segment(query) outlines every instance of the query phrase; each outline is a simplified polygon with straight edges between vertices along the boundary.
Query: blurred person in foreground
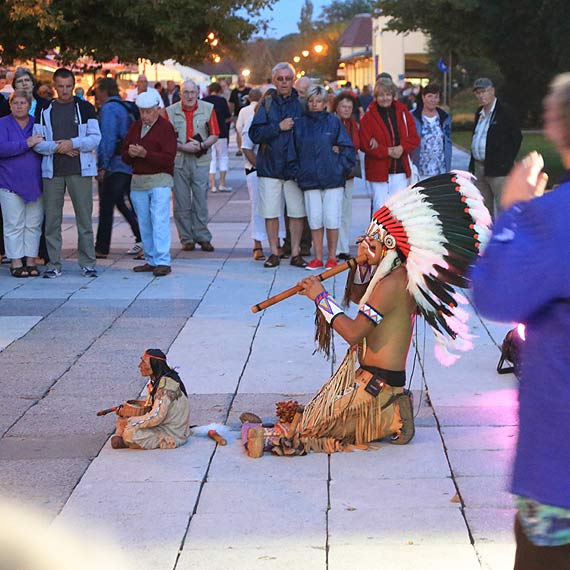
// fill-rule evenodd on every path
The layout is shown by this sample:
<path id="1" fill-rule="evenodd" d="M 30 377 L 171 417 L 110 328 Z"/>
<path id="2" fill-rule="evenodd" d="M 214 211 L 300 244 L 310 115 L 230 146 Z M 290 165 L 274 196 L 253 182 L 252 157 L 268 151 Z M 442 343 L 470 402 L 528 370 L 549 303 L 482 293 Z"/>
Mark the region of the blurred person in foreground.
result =
<path id="1" fill-rule="evenodd" d="M 355 163 L 355 153 L 351 138 L 338 117 L 325 110 L 327 93 L 324 87 L 316 85 L 309 88 L 307 95 L 307 110 L 296 122 L 294 130 L 294 140 L 296 155 L 294 171 L 297 183 L 303 192 L 304 201 L 315 250 L 315 258 L 307 264 L 306 269 L 314 270 L 323 268 L 323 245 L 325 230 L 328 250 L 326 268 L 337 267 L 336 255 L 346 178 Z"/>
<path id="2" fill-rule="evenodd" d="M 356 107 L 356 100 L 350 93 L 342 92 L 334 98 L 333 112 L 338 116 L 349 135 L 355 148 L 356 154 L 355 153 L 356 162 L 346 179 L 343 196 L 341 219 L 337 248 L 337 257 L 342 260 L 346 260 L 350 258 L 350 232 L 352 220 L 352 200 L 354 184 L 354 178 L 362 176 L 359 153 L 359 126 L 354 118 L 353 114 Z"/>
<path id="3" fill-rule="evenodd" d="M 486 317 L 499 321 L 525 323 L 525 340 L 520 348 L 519 389 L 519 432 L 511 490 L 515 494 L 518 510 L 515 521 L 517 548 L 514 570 L 570 569 L 570 352 L 567 345 L 570 332 L 570 250 L 567 233 L 570 204 L 570 74 L 566 73 L 554 78 L 544 104 L 544 133 L 556 146 L 566 170 L 559 186 L 545 195 L 546 175 L 542 173 L 543 161 L 539 154 L 532 153 L 514 167 L 504 185 L 500 205 L 503 212 L 496 222 L 491 240 L 473 273 L 473 290 L 476 307 Z"/>

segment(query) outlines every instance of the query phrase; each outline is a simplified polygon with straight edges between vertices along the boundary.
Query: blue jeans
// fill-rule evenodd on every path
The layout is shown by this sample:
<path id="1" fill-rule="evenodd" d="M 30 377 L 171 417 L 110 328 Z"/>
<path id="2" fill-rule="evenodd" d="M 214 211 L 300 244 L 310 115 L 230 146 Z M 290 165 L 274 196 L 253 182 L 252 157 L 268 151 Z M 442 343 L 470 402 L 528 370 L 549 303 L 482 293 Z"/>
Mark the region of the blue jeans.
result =
<path id="1" fill-rule="evenodd" d="M 131 199 L 137 215 L 146 259 L 151 266 L 165 265 L 169 266 L 171 262 L 170 253 L 171 238 L 170 223 L 170 213 L 171 187 L 156 187 L 149 190 L 132 190 Z"/>

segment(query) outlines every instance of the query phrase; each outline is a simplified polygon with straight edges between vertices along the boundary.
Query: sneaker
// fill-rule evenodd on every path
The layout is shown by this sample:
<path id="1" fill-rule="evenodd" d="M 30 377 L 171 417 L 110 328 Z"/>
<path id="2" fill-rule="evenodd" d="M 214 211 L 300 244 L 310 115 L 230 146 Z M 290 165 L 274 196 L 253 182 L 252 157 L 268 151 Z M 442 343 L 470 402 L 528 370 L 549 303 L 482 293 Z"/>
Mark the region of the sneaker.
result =
<path id="1" fill-rule="evenodd" d="M 337 260 L 333 258 L 329 258 L 325 266 L 328 269 L 334 268 L 338 266 Z"/>
<path id="2" fill-rule="evenodd" d="M 137 242 L 134 246 L 127 251 L 128 256 L 129 255 L 136 255 L 143 251 L 143 249 L 142 242 Z"/>
<path id="3" fill-rule="evenodd" d="M 309 262 L 306 266 L 305 269 L 310 270 L 314 270 L 321 269 L 325 266 L 324 265 L 322 261 L 316 258 L 315 258 Z"/>
<path id="4" fill-rule="evenodd" d="M 233 188 L 228 186 L 222 186 L 220 185 L 218 189 L 219 192 L 232 192 Z"/>
<path id="5" fill-rule="evenodd" d="M 54 268 L 46 270 L 43 274 L 43 278 L 52 279 L 60 277 L 62 273 L 59 269 Z"/>
<path id="6" fill-rule="evenodd" d="M 84 277 L 93 278 L 98 276 L 97 271 L 94 267 L 91 267 L 88 266 L 80 268 Z"/>
<path id="7" fill-rule="evenodd" d="M 243 154 L 241 150 L 239 150 L 236 152 L 236 156 L 239 157 L 243 156 Z"/>
<path id="8" fill-rule="evenodd" d="M 210 191 L 213 193 L 216 193 L 218 191 L 216 187 L 214 186 L 215 187 L 211 187 Z"/>

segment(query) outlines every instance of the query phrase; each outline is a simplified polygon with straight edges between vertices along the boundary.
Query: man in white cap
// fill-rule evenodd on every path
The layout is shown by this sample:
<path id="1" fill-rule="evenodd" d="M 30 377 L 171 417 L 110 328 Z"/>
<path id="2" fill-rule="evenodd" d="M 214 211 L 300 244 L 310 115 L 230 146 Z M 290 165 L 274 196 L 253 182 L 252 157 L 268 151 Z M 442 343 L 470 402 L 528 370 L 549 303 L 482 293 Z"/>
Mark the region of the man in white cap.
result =
<path id="1" fill-rule="evenodd" d="M 171 272 L 170 261 L 170 203 L 177 143 L 175 131 L 170 123 L 160 115 L 159 101 L 152 92 L 144 92 L 137 96 L 136 103 L 140 110 L 141 119 L 132 124 L 123 143 L 122 157 L 124 162 L 132 166 L 131 199 L 138 218 L 145 256 L 146 263 L 132 268 L 136 272 L 152 272 L 154 276 L 165 276 Z"/>

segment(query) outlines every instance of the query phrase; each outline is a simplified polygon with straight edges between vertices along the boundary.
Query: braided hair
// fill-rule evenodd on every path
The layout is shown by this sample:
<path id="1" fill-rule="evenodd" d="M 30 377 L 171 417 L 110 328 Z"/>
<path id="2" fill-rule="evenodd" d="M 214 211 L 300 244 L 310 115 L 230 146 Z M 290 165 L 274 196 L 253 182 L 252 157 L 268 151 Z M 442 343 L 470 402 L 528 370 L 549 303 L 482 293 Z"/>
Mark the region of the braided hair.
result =
<path id="1" fill-rule="evenodd" d="M 159 381 L 163 376 L 167 376 L 178 383 L 182 392 L 187 396 L 187 391 L 178 373 L 167 364 L 164 352 L 159 349 L 146 349 L 145 354 L 150 357 L 149 362 L 152 369 L 152 383 L 153 385 L 151 393 L 151 397 L 154 401 L 155 394 L 158 388 Z"/>

